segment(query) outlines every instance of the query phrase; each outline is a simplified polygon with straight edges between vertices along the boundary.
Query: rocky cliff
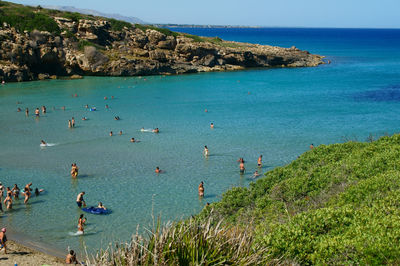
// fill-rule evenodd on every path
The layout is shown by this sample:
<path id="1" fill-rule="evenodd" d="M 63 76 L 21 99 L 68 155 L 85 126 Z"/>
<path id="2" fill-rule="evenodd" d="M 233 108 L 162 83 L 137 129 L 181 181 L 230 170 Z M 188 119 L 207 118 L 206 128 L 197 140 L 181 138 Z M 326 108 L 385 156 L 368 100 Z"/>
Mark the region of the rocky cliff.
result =
<path id="1" fill-rule="evenodd" d="M 122 27 L 116 30 L 111 27 L 110 21 L 99 19 L 82 19 L 76 20 L 60 17 L 52 17 L 60 28 L 60 34 L 37 30 L 27 31 L 19 31 L 5 23 L 0 28 L 0 80 L 11 81 L 27 81 L 59 76 L 86 75 L 109 76 L 125 76 L 190 73 L 212 71 L 236 70 L 253 67 L 301 67 L 316 66 L 323 63 L 322 56 L 314 55 L 296 48 L 284 48 L 253 44 L 222 41 L 218 38 L 207 38 L 172 32 L 164 29 L 160 29 L 138 25 L 129 27 Z"/>

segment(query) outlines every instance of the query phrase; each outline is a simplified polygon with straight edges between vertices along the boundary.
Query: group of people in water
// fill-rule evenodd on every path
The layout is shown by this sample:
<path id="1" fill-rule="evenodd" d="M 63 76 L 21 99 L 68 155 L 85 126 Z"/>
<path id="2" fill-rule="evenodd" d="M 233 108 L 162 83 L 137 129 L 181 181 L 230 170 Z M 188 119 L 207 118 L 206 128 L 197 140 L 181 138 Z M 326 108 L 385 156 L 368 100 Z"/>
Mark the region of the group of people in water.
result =
<path id="1" fill-rule="evenodd" d="M 85 218 L 83 214 L 80 214 L 78 221 L 78 233 L 84 234 L 84 227 L 87 219 Z M 76 199 L 76 203 L 79 208 L 86 207 L 86 203 L 83 197 L 84 197 L 85 193 L 84 191 L 83 191 L 78 194 Z M 107 209 L 103 204 L 102 202 L 99 202 L 97 208 L 98 209 L 107 210 Z"/>
<path id="2" fill-rule="evenodd" d="M 5 206 L 7 210 L 11 210 L 13 205 L 13 200 L 19 200 L 19 198 L 21 191 L 21 190 L 16 183 L 13 188 L 3 186 L 1 182 L 0 183 L 0 210 L 3 211 L 2 202 Z M 32 194 L 33 189 L 31 188 L 32 184 L 32 182 L 28 183 L 28 185 L 27 183 L 22 191 L 23 196 L 24 194 L 24 203 L 27 204 Z M 41 189 L 35 188 L 34 193 L 37 197 L 38 196 L 45 190 Z M 6 196 L 3 202 L 4 192 L 6 192 Z"/>

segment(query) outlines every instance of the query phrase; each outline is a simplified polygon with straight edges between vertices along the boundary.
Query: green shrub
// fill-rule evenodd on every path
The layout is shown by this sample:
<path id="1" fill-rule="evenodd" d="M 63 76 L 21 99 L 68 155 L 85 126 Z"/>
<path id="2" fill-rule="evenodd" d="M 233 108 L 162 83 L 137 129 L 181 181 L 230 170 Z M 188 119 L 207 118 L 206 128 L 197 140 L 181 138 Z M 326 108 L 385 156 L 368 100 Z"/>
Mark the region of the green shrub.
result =
<path id="1" fill-rule="evenodd" d="M 133 27 L 133 25 L 131 23 L 114 19 L 108 19 L 109 23 L 110 21 L 111 29 L 115 31 L 120 31 L 125 27 L 127 27 L 129 29 Z"/>

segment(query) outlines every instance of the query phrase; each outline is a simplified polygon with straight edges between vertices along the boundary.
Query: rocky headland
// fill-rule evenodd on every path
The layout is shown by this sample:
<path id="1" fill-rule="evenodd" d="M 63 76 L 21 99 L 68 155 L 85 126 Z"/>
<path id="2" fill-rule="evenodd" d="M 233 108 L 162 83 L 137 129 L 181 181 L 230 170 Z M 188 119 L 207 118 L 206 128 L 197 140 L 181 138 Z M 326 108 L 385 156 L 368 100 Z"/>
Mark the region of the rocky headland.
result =
<path id="1" fill-rule="evenodd" d="M 63 76 L 77 77 L 86 75 L 105 76 L 131 76 L 142 75 L 175 74 L 217 71 L 236 70 L 255 67 L 309 67 L 323 64 L 322 56 L 314 55 L 296 48 L 284 48 L 262 45 L 224 41 L 218 38 L 208 38 L 173 32 L 169 30 L 150 26 L 134 25 L 124 22 L 96 17 L 88 17 L 80 18 L 69 13 L 49 13 L 40 8 L 31 8 L 34 15 L 45 14 L 52 24 L 53 32 L 35 29 L 29 30 L 21 30 L 7 22 L 7 17 L 3 16 L 0 27 L 0 80 L 11 81 L 25 81 L 58 77 Z"/>

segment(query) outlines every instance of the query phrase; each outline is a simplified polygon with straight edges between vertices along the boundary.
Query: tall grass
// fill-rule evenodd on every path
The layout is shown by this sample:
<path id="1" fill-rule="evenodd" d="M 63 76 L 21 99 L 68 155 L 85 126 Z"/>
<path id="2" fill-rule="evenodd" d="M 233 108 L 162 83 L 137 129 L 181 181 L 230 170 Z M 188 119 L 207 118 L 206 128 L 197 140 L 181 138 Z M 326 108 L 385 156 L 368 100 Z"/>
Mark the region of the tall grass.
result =
<path id="1" fill-rule="evenodd" d="M 252 232 L 255 230 L 248 228 L 227 228 L 222 226 L 221 222 L 215 223 L 211 219 L 201 222 L 191 217 L 188 221 L 171 223 L 164 226 L 159 222 L 150 230 L 148 230 L 148 237 L 144 237 L 137 232 L 132 237 L 130 243 L 120 244 L 113 246 L 109 246 L 106 250 L 102 250 L 92 257 L 88 257 L 86 263 L 89 265 L 265 265 L 266 261 L 265 250 L 254 244 Z"/>

